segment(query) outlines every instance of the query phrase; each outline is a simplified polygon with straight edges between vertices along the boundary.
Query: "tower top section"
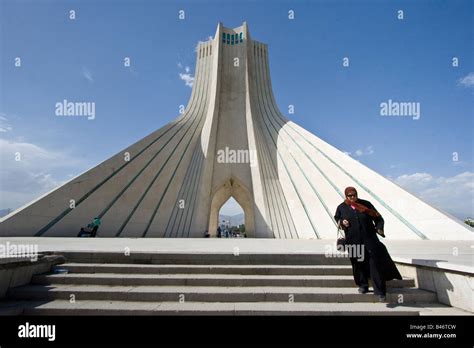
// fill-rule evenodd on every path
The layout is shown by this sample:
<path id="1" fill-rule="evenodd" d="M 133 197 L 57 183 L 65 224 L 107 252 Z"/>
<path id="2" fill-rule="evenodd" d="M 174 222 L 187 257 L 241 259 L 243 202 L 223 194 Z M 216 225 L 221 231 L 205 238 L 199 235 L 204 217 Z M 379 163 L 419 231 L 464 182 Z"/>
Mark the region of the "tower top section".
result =
<path id="1" fill-rule="evenodd" d="M 238 45 L 249 39 L 248 28 L 246 22 L 243 22 L 241 26 L 234 28 L 229 28 L 225 27 L 219 22 L 217 27 L 216 34 L 214 38 L 220 40 L 222 44 L 227 45 Z"/>
<path id="2" fill-rule="evenodd" d="M 233 28 L 226 27 L 220 22 L 218 22 L 216 31 L 214 36 L 209 38 L 207 41 L 199 41 L 197 47 L 197 60 L 211 56 L 220 56 L 223 54 L 233 54 L 235 58 L 244 59 L 247 55 L 251 43 L 256 43 L 255 41 L 250 39 L 248 27 L 246 22 L 243 22 L 240 26 Z"/>

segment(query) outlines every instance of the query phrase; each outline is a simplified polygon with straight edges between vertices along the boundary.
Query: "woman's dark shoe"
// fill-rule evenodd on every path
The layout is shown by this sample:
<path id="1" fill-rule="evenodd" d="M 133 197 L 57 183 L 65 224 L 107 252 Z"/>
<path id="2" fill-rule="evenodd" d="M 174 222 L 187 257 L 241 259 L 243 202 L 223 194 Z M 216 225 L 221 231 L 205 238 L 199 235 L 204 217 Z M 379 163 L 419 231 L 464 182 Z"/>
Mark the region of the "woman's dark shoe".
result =
<path id="1" fill-rule="evenodd" d="M 359 287 L 358 291 L 360 294 L 364 294 L 368 292 L 368 288 L 364 287 Z"/>
<path id="2" fill-rule="evenodd" d="M 378 298 L 379 302 L 386 302 L 386 296 L 384 295 L 378 295 Z"/>

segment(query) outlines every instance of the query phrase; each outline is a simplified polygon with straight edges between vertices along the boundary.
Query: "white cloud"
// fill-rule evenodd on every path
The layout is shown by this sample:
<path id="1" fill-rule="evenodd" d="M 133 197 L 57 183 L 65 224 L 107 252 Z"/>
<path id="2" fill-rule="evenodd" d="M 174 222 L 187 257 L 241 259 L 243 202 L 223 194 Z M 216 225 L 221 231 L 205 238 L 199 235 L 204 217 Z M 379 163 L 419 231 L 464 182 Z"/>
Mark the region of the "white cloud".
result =
<path id="1" fill-rule="evenodd" d="M 181 73 L 179 75 L 181 80 L 185 81 L 185 85 L 190 87 L 192 88 L 194 81 L 194 77 L 189 74 L 185 74 Z"/>
<path id="2" fill-rule="evenodd" d="M 451 177 L 435 177 L 427 173 L 418 173 L 401 175 L 394 180 L 398 184 L 427 202 L 461 219 L 468 217 L 474 217 L 474 172 L 465 172 Z"/>
<path id="3" fill-rule="evenodd" d="M 463 77 L 458 80 L 458 84 L 459 84 L 465 87 L 474 87 L 474 72 L 470 72 L 469 74 Z"/>
<path id="4" fill-rule="evenodd" d="M 87 68 L 83 67 L 82 70 L 82 76 L 86 79 L 91 83 L 95 82 L 94 81 L 92 74 Z"/>
<path id="5" fill-rule="evenodd" d="M 0 133 L 5 133 L 13 130 L 12 126 L 8 123 L 8 119 L 6 118 L 6 114 L 2 113 L 1 115 L 0 113 Z"/>
<path id="6" fill-rule="evenodd" d="M 180 79 L 184 81 L 186 86 L 190 87 L 192 88 L 194 81 L 195 77 L 190 74 L 190 68 L 189 66 L 183 66 L 180 62 L 178 62 L 177 65 L 180 69 L 183 69 L 183 67 L 185 72 L 180 72 L 179 75 Z"/>
<path id="7" fill-rule="evenodd" d="M 366 155 L 364 156 L 372 155 L 374 153 L 374 149 L 372 145 L 371 145 L 363 149 L 357 149 L 354 153 L 354 155 L 358 157 L 362 156 Z M 349 155 L 351 154 L 349 153 L 348 153 Z"/>
<path id="8" fill-rule="evenodd" d="M 85 167 L 84 163 L 62 152 L 49 150 L 31 143 L 10 141 L 4 139 L 0 139 L 0 154 L 2 169 L 0 172 L 0 209 L 9 208 L 15 209 L 60 185 L 66 181 L 58 175 L 53 174 L 55 171 L 67 168 L 73 168 L 79 171 Z M 17 155 L 19 155 L 19 161 L 15 160 Z"/>
<path id="9" fill-rule="evenodd" d="M 392 164 L 388 167 L 391 169 L 397 169 L 402 167 L 406 165 L 403 163 L 398 163 L 396 164 Z"/>

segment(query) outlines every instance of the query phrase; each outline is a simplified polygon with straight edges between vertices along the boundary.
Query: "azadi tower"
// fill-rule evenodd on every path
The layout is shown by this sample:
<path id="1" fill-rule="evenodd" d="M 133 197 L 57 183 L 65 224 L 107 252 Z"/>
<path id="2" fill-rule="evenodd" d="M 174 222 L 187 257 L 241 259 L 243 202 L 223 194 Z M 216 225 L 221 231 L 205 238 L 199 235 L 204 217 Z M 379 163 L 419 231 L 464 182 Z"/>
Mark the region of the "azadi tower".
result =
<path id="1" fill-rule="evenodd" d="M 333 217 L 336 207 L 344 200 L 343 191 L 346 186 L 356 186 L 361 198 L 371 201 L 385 219 L 387 237 L 393 239 L 408 239 L 461 240 L 472 239 L 473 233 L 466 227 L 398 186 L 284 117 L 277 107 L 271 85 L 267 45 L 251 39 L 246 23 L 233 29 L 218 25 L 215 37 L 198 45 L 195 80 L 190 100 L 185 110 L 178 118 L 112 157 L 54 190 L 10 214 L 0 221 L 0 236 L 76 236 L 80 228 L 97 216 L 102 220 L 99 237 L 202 237 L 206 230 L 215 235 L 219 209 L 232 196 L 244 208 L 247 236 L 263 238 L 335 239 L 336 227 Z"/>

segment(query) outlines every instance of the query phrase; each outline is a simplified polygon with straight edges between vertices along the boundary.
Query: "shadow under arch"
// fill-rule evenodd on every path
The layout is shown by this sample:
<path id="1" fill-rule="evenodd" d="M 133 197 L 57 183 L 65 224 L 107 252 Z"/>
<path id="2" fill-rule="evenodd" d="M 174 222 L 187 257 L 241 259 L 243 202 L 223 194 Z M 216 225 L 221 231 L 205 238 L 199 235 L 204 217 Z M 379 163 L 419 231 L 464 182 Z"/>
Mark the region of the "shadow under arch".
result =
<path id="1" fill-rule="evenodd" d="M 255 225 L 254 208 L 252 196 L 249 190 L 241 183 L 243 182 L 232 176 L 226 180 L 210 195 L 212 196 L 209 217 L 208 230 L 211 236 L 215 236 L 216 234 L 218 219 L 218 215 L 221 208 L 230 197 L 233 197 L 242 208 L 245 215 L 245 225 L 247 237 L 255 237 Z"/>

